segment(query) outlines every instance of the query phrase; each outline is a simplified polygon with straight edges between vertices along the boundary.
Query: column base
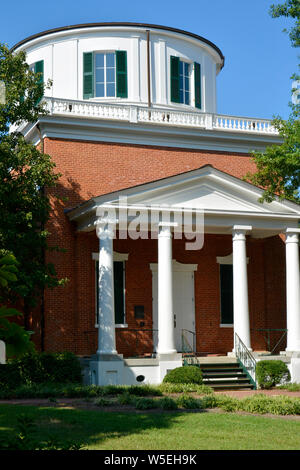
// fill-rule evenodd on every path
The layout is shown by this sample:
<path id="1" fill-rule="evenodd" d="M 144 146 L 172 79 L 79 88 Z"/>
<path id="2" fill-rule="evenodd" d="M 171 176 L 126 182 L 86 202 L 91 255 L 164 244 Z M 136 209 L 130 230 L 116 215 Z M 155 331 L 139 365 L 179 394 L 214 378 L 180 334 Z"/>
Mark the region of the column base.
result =
<path id="1" fill-rule="evenodd" d="M 97 352 L 96 359 L 97 357 L 97 361 L 118 361 L 123 360 L 123 356 L 122 354 L 118 354 L 117 351 L 115 352 L 107 353 L 101 352 Z"/>
<path id="2" fill-rule="evenodd" d="M 181 360 L 182 356 L 182 354 L 177 352 L 176 350 L 172 350 L 174 351 L 159 353 L 158 351 L 157 353 L 157 357 L 159 360 L 160 361 L 176 361 Z"/>
<path id="3" fill-rule="evenodd" d="M 280 355 L 283 355 L 287 357 L 293 357 L 297 358 L 299 357 L 300 359 L 300 350 L 284 350 L 286 351 L 282 351 L 281 350 Z"/>

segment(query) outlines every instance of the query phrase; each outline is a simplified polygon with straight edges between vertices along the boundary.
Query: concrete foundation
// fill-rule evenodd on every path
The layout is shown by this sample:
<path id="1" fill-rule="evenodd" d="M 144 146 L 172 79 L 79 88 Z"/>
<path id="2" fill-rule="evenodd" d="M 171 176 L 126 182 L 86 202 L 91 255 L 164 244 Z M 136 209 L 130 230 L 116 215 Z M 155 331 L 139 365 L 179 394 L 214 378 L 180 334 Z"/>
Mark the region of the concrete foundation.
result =
<path id="1" fill-rule="evenodd" d="M 182 354 L 176 354 L 169 358 L 144 358 L 123 359 L 122 357 L 118 356 L 109 360 L 100 357 L 96 360 L 90 362 L 90 383 L 94 385 L 119 385 L 160 384 L 169 370 L 182 366 Z"/>

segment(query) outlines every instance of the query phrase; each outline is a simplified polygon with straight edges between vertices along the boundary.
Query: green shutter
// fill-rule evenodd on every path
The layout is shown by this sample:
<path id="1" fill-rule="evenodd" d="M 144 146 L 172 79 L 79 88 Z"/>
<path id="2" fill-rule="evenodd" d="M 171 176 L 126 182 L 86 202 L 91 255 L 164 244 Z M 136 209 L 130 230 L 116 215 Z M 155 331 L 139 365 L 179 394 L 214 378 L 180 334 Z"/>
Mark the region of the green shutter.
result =
<path id="1" fill-rule="evenodd" d="M 171 96 L 171 101 L 174 102 L 179 103 L 180 101 L 180 94 L 179 90 L 180 90 L 179 84 L 180 80 L 180 71 L 179 58 L 174 56 L 171 56 L 170 69 L 170 74 Z"/>
<path id="2" fill-rule="evenodd" d="M 195 62 L 194 65 L 194 75 L 195 81 L 194 79 L 195 87 L 195 107 L 202 109 L 201 108 L 201 66 L 200 64 Z"/>
<path id="3" fill-rule="evenodd" d="M 36 74 L 40 74 L 37 82 L 40 89 L 40 96 L 36 104 L 38 104 L 42 98 L 44 93 L 44 62 L 42 59 L 41 61 L 37 61 L 34 65 L 34 71 Z"/>
<path id="4" fill-rule="evenodd" d="M 92 98 L 94 95 L 94 75 L 93 56 L 93 52 L 83 53 L 83 98 L 86 99 Z"/>
<path id="5" fill-rule="evenodd" d="M 126 98 L 128 97 L 127 84 L 127 52 L 125 51 L 116 51 L 116 95 L 117 97 Z"/>
<path id="6" fill-rule="evenodd" d="M 225 265 L 220 264 L 220 276 L 221 298 L 221 324 L 233 324 L 233 265 Z"/>

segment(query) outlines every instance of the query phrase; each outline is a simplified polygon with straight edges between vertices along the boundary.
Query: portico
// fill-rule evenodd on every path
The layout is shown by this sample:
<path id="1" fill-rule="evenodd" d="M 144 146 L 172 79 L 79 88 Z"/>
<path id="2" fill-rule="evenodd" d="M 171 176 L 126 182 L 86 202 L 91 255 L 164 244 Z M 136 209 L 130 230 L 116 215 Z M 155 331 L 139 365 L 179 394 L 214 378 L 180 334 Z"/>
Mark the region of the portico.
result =
<path id="1" fill-rule="evenodd" d="M 189 272 L 189 282 L 187 286 L 197 287 L 194 281 L 193 272 L 200 268 L 204 275 L 209 266 L 201 266 L 197 263 L 182 263 L 174 259 L 173 247 L 184 227 L 184 221 L 189 220 L 189 241 L 182 239 L 180 243 L 188 244 L 196 262 L 198 253 L 204 247 L 206 235 L 231 236 L 231 250 L 221 264 L 232 265 L 233 285 L 233 339 L 237 335 L 248 349 L 252 351 L 249 306 L 249 292 L 247 240 L 261 240 L 281 234 L 285 236 L 286 264 L 286 296 L 287 354 L 300 354 L 300 305 L 299 282 L 299 227 L 300 211 L 297 205 L 287 201 L 275 201 L 269 204 L 257 202 L 262 192 L 258 188 L 207 165 L 197 170 L 93 199 L 69 212 L 69 219 L 77 222 L 78 230 L 87 231 L 96 230 L 99 241 L 99 319 L 97 356 L 107 370 L 111 369 L 111 359 L 122 368 L 123 359 L 116 347 L 116 335 L 114 305 L 114 246 L 122 227 L 123 239 L 125 232 L 134 226 L 139 228 L 135 235 L 146 244 L 150 238 L 154 238 L 157 249 L 157 263 L 147 264 L 152 273 L 153 325 L 158 329 L 158 340 L 155 345 L 156 358 L 148 360 L 156 363 L 141 366 L 154 368 L 150 375 L 153 382 L 159 382 L 166 370 L 181 364 L 181 359 L 176 342 L 176 330 L 178 319 L 174 313 L 176 309 L 174 305 L 174 277 L 179 270 Z M 182 290 L 182 297 L 188 292 L 188 300 L 193 294 L 193 290 L 188 291 L 183 281 L 176 288 Z M 132 382 L 127 373 L 120 371 L 117 382 Z M 155 213 L 154 221 L 141 216 L 142 209 L 150 216 L 150 207 Z M 126 198 L 127 216 L 126 224 L 124 217 L 124 205 L 120 204 L 120 198 Z M 192 305 L 180 313 L 187 317 L 190 310 L 199 315 Z M 197 224 L 202 215 L 203 224 Z M 198 245 L 192 246 L 198 236 Z M 226 352 L 235 354 L 235 344 L 232 351 Z M 131 377 L 136 378 L 136 370 Z M 199 243 L 202 234 L 204 239 Z"/>

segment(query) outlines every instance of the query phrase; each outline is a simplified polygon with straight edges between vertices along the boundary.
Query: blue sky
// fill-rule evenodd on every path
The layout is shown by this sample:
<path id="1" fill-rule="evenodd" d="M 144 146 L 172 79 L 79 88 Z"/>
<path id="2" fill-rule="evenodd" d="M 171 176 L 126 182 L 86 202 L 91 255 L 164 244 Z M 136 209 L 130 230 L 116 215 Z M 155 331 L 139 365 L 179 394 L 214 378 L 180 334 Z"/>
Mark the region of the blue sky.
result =
<path id="1" fill-rule="evenodd" d="M 215 43 L 222 51 L 225 57 L 225 66 L 219 75 L 217 80 L 218 94 L 218 112 L 232 115 L 265 118 L 271 118 L 277 114 L 287 119 L 290 111 L 288 104 L 291 98 L 291 75 L 297 71 L 298 57 L 298 50 L 291 47 L 288 35 L 281 30 L 291 27 L 292 21 L 285 19 L 272 19 L 268 13 L 270 5 L 274 3 L 280 3 L 284 0 L 127 0 L 83 0 L 53 0 L 46 2 L 39 0 L 16 0 L 12 2 L 1 2 L 0 31 L 0 41 L 11 46 L 28 36 L 50 28 L 88 22 L 123 21 L 140 22 L 158 24 L 183 29 L 205 37 Z"/>

